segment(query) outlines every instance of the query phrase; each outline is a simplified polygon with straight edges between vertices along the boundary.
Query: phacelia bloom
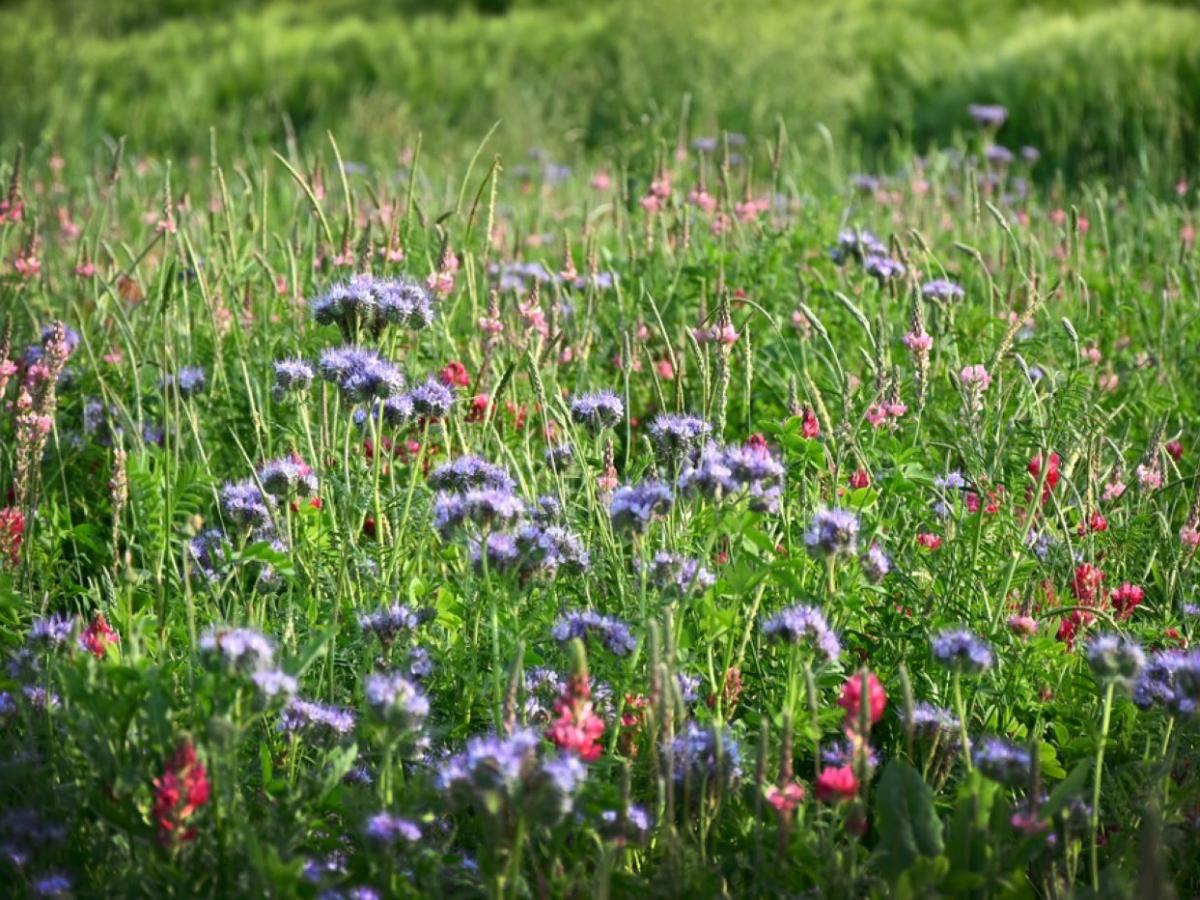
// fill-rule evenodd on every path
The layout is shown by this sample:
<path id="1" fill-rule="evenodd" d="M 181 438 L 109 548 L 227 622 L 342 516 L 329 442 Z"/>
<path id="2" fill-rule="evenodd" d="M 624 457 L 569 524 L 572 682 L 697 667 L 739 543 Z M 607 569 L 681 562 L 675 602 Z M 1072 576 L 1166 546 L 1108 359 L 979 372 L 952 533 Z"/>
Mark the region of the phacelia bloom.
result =
<path id="1" fill-rule="evenodd" d="M 477 793 L 496 793 L 508 799 L 514 799 L 523 782 L 537 766 L 538 734 L 531 730 L 519 730 L 505 737 L 490 735 L 471 738 L 463 752 L 452 757 L 442 766 L 438 776 L 439 789 L 465 799 L 474 799 Z"/>
<path id="2" fill-rule="evenodd" d="M 405 384 L 404 376 L 397 367 L 374 351 L 353 346 L 324 350 L 319 357 L 320 376 L 336 385 L 348 401 L 355 403 L 368 401 L 374 398 L 386 399 L 403 391 Z"/>
<path id="3" fill-rule="evenodd" d="M 887 695 L 880 681 L 874 673 L 869 672 L 864 674 L 855 674 L 849 677 L 844 684 L 837 704 L 847 712 L 846 726 L 856 730 L 860 719 L 864 679 L 867 683 L 868 711 L 871 724 L 878 724 L 887 706 Z"/>
<path id="4" fill-rule="evenodd" d="M 1019 787 L 1029 782 L 1031 763 L 1030 752 L 1026 749 L 997 738 L 986 739 L 974 752 L 973 757 L 974 764 L 985 777 L 1009 787 Z"/>
<path id="5" fill-rule="evenodd" d="M 619 810 L 607 809 L 600 813 L 600 832 L 607 839 L 622 845 L 628 842 L 642 843 L 648 838 L 653 825 L 653 820 L 649 813 L 641 806 L 631 804 L 625 809 L 623 818 Z"/>
<path id="6" fill-rule="evenodd" d="M 1012 164 L 1015 159 L 1015 154 L 1009 149 L 1001 145 L 988 145 L 984 151 L 984 156 L 989 165 L 996 169 L 1003 169 Z"/>
<path id="7" fill-rule="evenodd" d="M 431 376 L 422 383 L 411 389 L 408 394 L 414 413 L 427 419 L 443 419 L 448 416 L 453 405 L 454 395 L 451 389 Z"/>
<path id="8" fill-rule="evenodd" d="M 422 833 L 418 825 L 410 820 L 384 812 L 380 812 L 369 818 L 364 830 L 366 837 L 377 844 L 395 845 L 401 842 L 414 843 L 421 839 Z"/>
<path id="9" fill-rule="evenodd" d="M 75 627 L 75 619 L 71 617 L 52 614 L 51 616 L 35 619 L 32 623 L 29 634 L 30 643 L 41 648 L 53 650 L 67 646 L 73 634 Z"/>
<path id="10" fill-rule="evenodd" d="M 949 668 L 969 674 L 976 674 L 991 667 L 993 659 L 991 650 L 986 642 L 967 631 L 959 629 L 943 631 L 934 637 L 932 643 L 932 651 L 935 660 Z"/>
<path id="11" fill-rule="evenodd" d="M 277 698 L 289 698 L 295 695 L 298 689 L 297 679 L 281 670 L 264 670 L 255 672 L 251 676 L 251 680 L 261 696 L 267 700 L 273 700 Z"/>
<path id="12" fill-rule="evenodd" d="M 818 799 L 823 802 L 832 803 L 853 799 L 857 795 L 859 788 L 859 781 L 854 772 L 852 764 L 836 767 L 827 767 L 822 770 L 815 783 L 815 792 Z"/>
<path id="13" fill-rule="evenodd" d="M 917 736 L 928 739 L 937 736 L 947 736 L 956 733 L 959 729 L 958 718 L 949 710 L 923 701 L 919 701 L 913 707 L 910 715 L 902 712 L 902 716 L 906 721 L 906 725 L 910 725 Z"/>
<path id="14" fill-rule="evenodd" d="M 761 626 L 762 633 L 768 637 L 793 644 L 801 644 L 823 657 L 827 662 L 834 662 L 840 654 L 841 646 L 837 636 L 829 626 L 821 611 L 813 607 L 804 605 L 794 605 L 766 619 Z"/>
<path id="15" fill-rule="evenodd" d="M 367 676 L 364 686 L 364 691 L 368 707 L 382 720 L 405 731 L 417 728 L 429 713 L 430 706 L 427 698 L 421 689 L 401 673 L 373 673 Z"/>
<path id="16" fill-rule="evenodd" d="M 267 462 L 257 472 L 259 482 L 267 493 L 277 498 L 286 498 L 295 495 L 302 497 L 312 497 L 318 493 L 319 481 L 312 469 L 297 456 L 289 458 L 281 458 Z"/>
<path id="17" fill-rule="evenodd" d="M 390 646 L 400 633 L 415 630 L 426 617 L 422 612 L 410 606 L 398 602 L 368 613 L 360 614 L 358 618 L 359 627 L 364 634 L 369 633 L 373 634 L 386 646 Z"/>
<path id="18" fill-rule="evenodd" d="M 472 564 L 479 572 L 484 569 L 485 553 L 488 572 L 506 572 L 516 567 L 520 560 L 520 551 L 513 535 L 502 532 L 492 532 L 487 534 L 485 543 L 476 538 L 469 539 L 469 557 Z"/>
<path id="19" fill-rule="evenodd" d="M 552 629 L 551 634 L 557 640 L 564 643 L 574 638 L 579 638 L 584 640 L 593 635 L 597 636 L 608 650 L 618 656 L 624 656 L 633 651 L 637 643 L 631 634 L 627 625 L 613 617 L 599 614 L 591 610 L 569 612 L 559 619 Z"/>
<path id="20" fill-rule="evenodd" d="M 856 757 L 861 757 L 870 772 L 877 769 L 881 761 L 879 753 L 873 748 L 867 745 L 856 735 L 852 734 L 851 739 L 839 739 L 823 747 L 821 757 L 826 766 L 852 766 L 857 762 Z"/>
<path id="21" fill-rule="evenodd" d="M 674 778 L 681 783 L 689 777 L 697 791 L 703 783 L 713 789 L 718 783 L 727 788 L 735 784 L 741 778 L 740 747 L 727 728 L 718 729 L 714 726 L 702 726 L 690 721 L 683 733 L 677 736 L 672 746 L 674 758 Z"/>
<path id="22" fill-rule="evenodd" d="M 573 421 L 595 434 L 605 428 L 614 428 L 624 418 L 624 404 L 616 394 L 610 391 L 602 391 L 597 393 L 577 395 L 572 398 L 570 404 L 570 413 Z"/>
<path id="23" fill-rule="evenodd" d="M 860 567 L 865 577 L 872 583 L 880 583 L 891 570 L 891 560 L 877 543 L 873 543 L 860 557 Z"/>
<path id="24" fill-rule="evenodd" d="M 223 515 L 234 524 L 246 529 L 261 529 L 270 527 L 272 523 L 272 509 L 276 503 L 272 494 L 264 494 L 255 481 L 249 479 L 235 483 L 228 483 L 220 490 L 220 502 Z"/>
<path id="25" fill-rule="evenodd" d="M 318 324 L 336 324 L 346 340 L 353 340 L 363 330 L 377 337 L 389 324 L 418 330 L 432 325 L 435 315 L 433 299 L 426 287 L 407 277 L 379 279 L 366 273 L 351 278 L 348 282 L 334 285 L 324 294 L 312 301 L 311 308 L 314 319 Z"/>
<path id="26" fill-rule="evenodd" d="M 999 128 L 1007 120 L 1008 111 L 1004 106 L 993 104 L 969 104 L 968 113 L 977 125 L 982 128 L 991 129 Z"/>
<path id="27" fill-rule="evenodd" d="M 871 255 L 866 258 L 863 265 L 865 272 L 882 283 L 891 280 L 904 277 L 906 271 L 904 265 L 898 261 L 883 255 Z"/>
<path id="28" fill-rule="evenodd" d="M 613 493 L 609 509 L 611 522 L 614 530 L 643 533 L 655 517 L 669 510 L 675 498 L 669 487 L 657 481 L 647 480 L 637 484 L 622 486 Z"/>
<path id="29" fill-rule="evenodd" d="M 353 732 L 356 720 L 354 712 L 340 707 L 321 704 L 294 697 L 282 710 L 278 727 L 281 732 L 292 734 L 300 734 L 317 739 L 331 739 L 348 735 Z"/>
<path id="30" fill-rule="evenodd" d="M 32 895 L 40 897 L 60 897 L 68 895 L 72 888 L 73 884 L 70 878 L 60 872 L 51 872 L 33 879 L 31 886 Z"/>
<path id="31" fill-rule="evenodd" d="M 686 597 L 694 593 L 701 593 L 716 582 L 716 577 L 697 560 L 664 551 L 657 552 L 649 565 L 649 582 L 660 591 L 667 592 L 679 597 Z"/>
<path id="32" fill-rule="evenodd" d="M 600 740 L 604 730 L 604 722 L 593 711 L 587 675 L 578 675 L 570 679 L 564 692 L 555 703 L 553 711 L 557 717 L 550 725 L 545 735 L 560 751 L 576 754 L 583 762 L 592 762 L 599 758 L 602 751 Z"/>
<path id="33" fill-rule="evenodd" d="M 1090 563 L 1082 563 L 1074 570 L 1071 589 L 1074 596 L 1081 603 L 1087 605 L 1095 605 L 1102 591 L 1102 583 L 1105 577 L 1103 571 Z"/>
<path id="34" fill-rule="evenodd" d="M 929 550 L 935 550 L 941 547 L 942 543 L 942 539 L 939 535 L 932 533 L 918 533 L 917 538 L 917 543 L 922 547 Z"/>
<path id="35" fill-rule="evenodd" d="M 903 343 L 910 352 L 917 355 L 930 353 L 933 345 L 933 337 L 926 333 L 913 331 L 906 334 L 903 339 Z"/>
<path id="36" fill-rule="evenodd" d="M 1148 709 L 1155 705 L 1162 705 L 1170 715 L 1189 717 L 1195 716 L 1200 709 L 1200 651 L 1194 650 L 1188 652 L 1173 649 L 1156 652 L 1150 657 L 1134 687 L 1133 700 L 1141 709 Z"/>
<path id="37" fill-rule="evenodd" d="M 773 785 L 767 787 L 764 792 L 764 798 L 779 814 L 788 814 L 795 810 L 805 799 L 805 791 L 802 784 L 792 781 L 781 787 Z"/>
<path id="38" fill-rule="evenodd" d="M 464 492 L 474 489 L 493 489 L 510 493 L 516 489 L 516 483 L 506 469 L 475 456 L 468 456 L 459 457 L 434 469 L 428 479 L 429 485 L 436 490 Z"/>
<path id="39" fill-rule="evenodd" d="M 966 388 L 984 391 L 990 386 L 992 380 L 991 376 L 983 365 L 978 364 L 965 366 L 959 374 L 960 383 Z"/>
<path id="40" fill-rule="evenodd" d="M 1123 685 L 1132 685 L 1138 678 L 1146 663 L 1145 655 L 1139 644 L 1120 635 L 1108 634 L 1101 634 L 1094 636 L 1088 644 L 1087 653 L 1088 664 L 1097 680 L 1106 683 L 1111 681 Z"/>
<path id="41" fill-rule="evenodd" d="M 574 451 L 570 444 L 560 444 L 546 449 L 543 454 L 543 459 L 548 468 L 557 472 L 564 472 L 569 468 L 574 459 Z"/>
<path id="42" fill-rule="evenodd" d="M 274 646 L 262 633 L 248 628 L 213 627 L 203 633 L 199 641 L 199 649 L 202 656 L 220 669 L 248 674 L 273 668 L 274 660 Z"/>
<path id="43" fill-rule="evenodd" d="M 921 289 L 923 297 L 929 300 L 944 302 L 960 299 L 966 295 L 964 289 L 956 283 L 947 279 L 934 279 L 923 284 Z"/>
<path id="44" fill-rule="evenodd" d="M 220 567 L 225 562 L 226 535 L 220 529 L 209 529 L 190 539 L 186 546 L 186 557 L 194 572 L 211 582 L 217 582 L 220 577 Z"/>
<path id="45" fill-rule="evenodd" d="M 579 535 L 557 525 L 534 524 L 522 528 L 516 536 L 516 546 L 520 554 L 520 564 L 523 571 L 531 573 L 538 572 L 553 576 L 561 569 L 576 573 L 586 571 L 590 564 L 590 556 Z"/>
<path id="46" fill-rule="evenodd" d="M 184 743 L 167 759 L 161 776 L 153 781 L 154 793 L 153 816 L 158 827 L 160 840 L 168 845 L 191 840 L 195 837 L 195 829 L 187 824 L 197 811 L 209 801 L 210 786 L 204 765 L 197 759 L 195 749 L 191 743 Z"/>
<path id="47" fill-rule="evenodd" d="M 79 644 L 82 649 L 90 653 L 97 659 L 103 659 L 109 646 L 120 642 L 119 634 L 109 626 L 104 615 L 98 613 L 80 635 Z"/>
<path id="48" fill-rule="evenodd" d="M 1113 609 L 1118 615 L 1118 619 L 1125 620 L 1129 618 L 1144 599 L 1144 591 L 1141 587 L 1125 582 L 1111 592 L 1110 598 Z"/>
<path id="49" fill-rule="evenodd" d="M 888 249 L 884 243 L 869 230 L 844 229 L 837 235 L 837 244 L 833 249 L 830 254 L 835 262 L 840 263 L 847 259 L 852 258 L 861 261 L 871 256 L 887 257 Z"/>
<path id="50" fill-rule="evenodd" d="M 7 566 L 13 568 L 19 565 L 24 534 L 24 516 L 21 510 L 15 507 L 0 508 L 0 567 Z"/>
<path id="51" fill-rule="evenodd" d="M 188 366 L 180 369 L 177 373 L 164 375 L 160 380 L 160 386 L 164 391 L 174 389 L 183 397 L 191 397 L 203 391 L 206 386 L 206 373 L 202 368 Z"/>
<path id="52" fill-rule="evenodd" d="M 273 387 L 273 394 L 278 399 L 292 392 L 299 392 L 308 390 L 311 386 L 315 376 L 314 369 L 308 362 L 298 359 L 285 359 L 274 362 L 274 371 L 275 379 Z"/>
<path id="53" fill-rule="evenodd" d="M 647 435 L 659 454 L 666 457 L 678 459 L 699 446 L 711 430 L 711 425 L 699 417 L 685 414 L 660 414 L 647 426 Z"/>
<path id="54" fill-rule="evenodd" d="M 834 558 L 856 554 L 857 542 L 860 525 L 858 519 L 852 512 L 843 509 L 821 507 L 817 511 L 804 538 L 809 554 L 815 557 Z"/>

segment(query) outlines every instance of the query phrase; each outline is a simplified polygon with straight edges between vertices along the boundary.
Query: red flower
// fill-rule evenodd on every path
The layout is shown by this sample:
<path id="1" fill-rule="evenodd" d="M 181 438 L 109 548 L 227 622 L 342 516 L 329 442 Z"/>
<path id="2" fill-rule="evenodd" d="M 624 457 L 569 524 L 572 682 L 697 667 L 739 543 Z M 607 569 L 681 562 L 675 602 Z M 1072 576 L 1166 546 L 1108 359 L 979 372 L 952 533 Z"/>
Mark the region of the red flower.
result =
<path id="1" fill-rule="evenodd" d="M 781 788 L 772 785 L 765 790 L 765 797 L 768 803 L 780 813 L 785 814 L 792 812 L 805 798 L 805 791 L 803 785 L 794 781 L 786 784 Z"/>
<path id="2" fill-rule="evenodd" d="M 1090 563 L 1083 563 L 1075 569 L 1072 584 L 1072 591 L 1077 600 L 1082 604 L 1094 605 L 1102 588 L 1102 583 L 1105 577 L 1102 571 Z"/>
<path id="3" fill-rule="evenodd" d="M 471 400 L 469 412 L 466 417 L 466 421 L 470 423 L 477 423 L 483 421 L 490 405 L 490 400 L 487 394 L 480 393 L 474 396 Z"/>
<path id="4" fill-rule="evenodd" d="M 1073 649 L 1075 640 L 1077 633 L 1079 622 L 1076 615 L 1072 614 L 1061 619 L 1059 628 L 1056 633 L 1056 639 L 1066 644 L 1068 649 Z"/>
<path id="5" fill-rule="evenodd" d="M 850 764 L 839 767 L 829 767 L 822 770 L 815 783 L 815 789 L 818 799 L 824 802 L 834 802 L 851 799 L 856 796 L 859 788 L 859 782 Z"/>
<path id="6" fill-rule="evenodd" d="M 1048 465 L 1045 480 L 1045 490 L 1053 489 L 1058 482 L 1060 475 L 1059 469 L 1061 462 L 1060 456 L 1055 452 L 1050 452 L 1048 459 Z M 1036 481 L 1041 477 L 1042 458 L 1040 454 L 1030 460 L 1027 467 L 1030 474 Z"/>
<path id="7" fill-rule="evenodd" d="M 24 516 L 20 509 L 13 507 L 0 508 L 0 565 L 6 563 L 12 567 L 16 567 L 19 562 L 25 527 Z"/>
<path id="8" fill-rule="evenodd" d="M 817 418 L 814 412 L 811 408 L 804 408 L 802 416 L 801 434 L 805 439 L 812 439 L 820 436 L 820 426 Z"/>
<path id="9" fill-rule="evenodd" d="M 1144 598 L 1144 591 L 1141 587 L 1125 582 L 1111 592 L 1111 603 L 1113 608 L 1118 614 L 1119 619 L 1128 619 L 1133 613 L 1137 606 L 1141 604 Z"/>
<path id="10" fill-rule="evenodd" d="M 571 678 L 563 694 L 554 704 L 554 712 L 559 716 L 546 731 L 546 737 L 561 750 L 576 753 L 584 762 L 592 762 L 600 756 L 602 750 L 599 740 L 604 730 L 604 722 L 593 713 L 588 682 L 586 675 L 578 675 Z"/>
<path id="11" fill-rule="evenodd" d="M 919 545 L 929 550 L 937 550 L 942 544 L 942 539 L 939 535 L 931 533 L 919 533 L 917 536 L 917 541 Z"/>
<path id="12" fill-rule="evenodd" d="M 1088 517 L 1086 522 L 1081 522 L 1078 528 L 1078 534 L 1082 536 L 1089 531 L 1097 533 L 1107 531 L 1108 527 L 1108 523 L 1106 517 L 1098 511 L 1093 511 Z"/>
<path id="13" fill-rule="evenodd" d="M 874 673 L 868 672 L 864 674 L 856 674 L 845 681 L 838 703 L 848 713 L 846 723 L 848 728 L 855 729 L 859 720 L 863 689 L 864 677 L 867 682 L 868 706 L 871 724 L 879 723 L 887 704 L 887 695 L 881 683 Z"/>
<path id="14" fill-rule="evenodd" d="M 108 624 L 103 614 L 97 614 L 88 626 L 81 634 L 79 640 L 82 647 L 99 659 L 104 658 L 108 646 L 119 642 L 119 636 Z"/>
<path id="15" fill-rule="evenodd" d="M 443 384 L 449 387 L 467 387 L 470 383 L 470 377 L 464 365 L 458 361 L 451 361 L 440 371 L 440 379 Z"/>
<path id="16" fill-rule="evenodd" d="M 869 487 L 871 480 L 867 471 L 863 468 L 859 468 L 850 476 L 849 483 L 851 488 L 860 489 Z"/>
<path id="17" fill-rule="evenodd" d="M 1183 446 L 1178 440 L 1173 440 L 1164 445 L 1167 452 L 1173 459 L 1178 461 L 1183 456 Z"/>
<path id="18" fill-rule="evenodd" d="M 988 502 L 983 507 L 983 511 L 988 514 L 994 514 L 998 512 L 1000 503 L 1005 495 L 1003 485 L 999 485 L 995 490 L 989 490 L 987 494 Z M 981 501 L 979 495 L 974 492 L 967 492 L 965 499 L 968 511 L 973 514 L 978 513 L 981 507 Z"/>
<path id="19" fill-rule="evenodd" d="M 195 829 L 186 825 L 197 809 L 206 804 L 210 795 L 210 786 L 204 766 L 197 759 L 194 746 L 189 742 L 184 742 L 165 763 L 162 777 L 153 780 L 154 794 L 153 816 L 159 828 L 160 839 L 168 845 L 177 841 L 191 841 L 195 836 Z"/>

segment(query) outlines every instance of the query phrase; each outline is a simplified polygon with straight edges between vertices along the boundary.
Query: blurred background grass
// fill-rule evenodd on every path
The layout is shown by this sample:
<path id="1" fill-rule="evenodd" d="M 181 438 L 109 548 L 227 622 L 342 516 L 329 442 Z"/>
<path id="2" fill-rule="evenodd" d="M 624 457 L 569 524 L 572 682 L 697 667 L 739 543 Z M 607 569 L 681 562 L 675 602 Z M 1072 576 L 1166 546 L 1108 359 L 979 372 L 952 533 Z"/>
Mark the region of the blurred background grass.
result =
<path id="1" fill-rule="evenodd" d="M 964 108 L 971 101 L 1004 103 L 1012 112 L 1002 142 L 1039 146 L 1048 165 L 1070 176 L 1131 171 L 1170 177 L 1194 168 L 1200 146 L 1200 14 L 1191 3 L 1072 0 L 353 0 L 10 0 L 0 4 L 0 141 L 69 150 L 125 134 L 134 153 L 205 153 L 212 125 L 225 141 L 255 146 L 333 129 L 348 157 L 394 152 L 420 130 L 436 154 L 469 153 L 497 120 L 496 148 L 512 153 L 542 146 L 564 160 L 611 151 L 635 132 L 674 133 L 687 94 L 691 134 L 771 132 L 781 115 L 797 140 L 815 139 L 818 123 L 869 161 L 899 145 L 922 149 L 970 126 Z"/>

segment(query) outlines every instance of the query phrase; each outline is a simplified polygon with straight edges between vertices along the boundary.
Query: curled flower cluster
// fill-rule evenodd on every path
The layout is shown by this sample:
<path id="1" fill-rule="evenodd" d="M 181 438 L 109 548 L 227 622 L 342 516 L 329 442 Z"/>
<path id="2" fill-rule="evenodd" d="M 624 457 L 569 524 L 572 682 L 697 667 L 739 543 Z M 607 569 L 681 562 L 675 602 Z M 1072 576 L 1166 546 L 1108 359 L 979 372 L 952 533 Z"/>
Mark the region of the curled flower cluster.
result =
<path id="1" fill-rule="evenodd" d="M 647 426 L 647 435 L 656 452 L 663 458 L 677 460 L 696 449 L 712 430 L 712 426 L 702 418 L 687 414 L 659 414 Z"/>
<path id="2" fill-rule="evenodd" d="M 610 391 L 601 391 L 596 393 L 576 395 L 570 401 L 570 412 L 572 420 L 594 434 L 604 429 L 614 427 L 624 418 L 624 404 L 616 394 Z"/>
<path id="3" fill-rule="evenodd" d="M 319 324 L 334 324 L 340 329 L 345 339 L 351 340 L 364 330 L 376 337 L 390 326 L 420 329 L 431 326 L 435 316 L 433 299 L 428 290 L 418 282 L 407 278 L 376 278 L 368 274 L 360 274 L 351 278 L 348 282 L 334 285 L 311 303 L 313 318 Z"/>
<path id="4" fill-rule="evenodd" d="M 818 558 L 835 558 L 855 555 L 860 525 L 859 520 L 852 512 L 843 509 L 821 507 L 816 513 L 804 538 L 809 554 Z"/>
<path id="5" fill-rule="evenodd" d="M 248 675 L 268 670 L 273 666 L 275 649 L 271 641 L 258 631 L 248 628 L 212 627 L 202 634 L 199 641 L 199 648 L 202 656 L 216 667 L 224 670 Z"/>
<path id="6" fill-rule="evenodd" d="M 716 577 L 697 560 L 664 551 L 658 551 L 648 565 L 648 579 L 653 586 L 664 593 L 671 593 L 681 598 L 700 593 L 716 583 Z M 635 560 L 635 565 L 640 568 L 641 563 Z"/>
<path id="7" fill-rule="evenodd" d="M 628 655 L 636 646 L 636 641 L 630 633 L 628 626 L 614 617 L 599 614 L 592 610 L 569 612 L 559 619 L 552 629 L 552 636 L 557 640 L 564 643 L 574 638 L 585 639 L 593 635 L 597 636 L 608 650 L 618 656 Z"/>
<path id="8" fill-rule="evenodd" d="M 278 727 L 281 732 L 292 734 L 300 734 L 319 739 L 342 737 L 349 734 L 353 731 L 356 719 L 352 711 L 339 707 L 317 703 L 294 697 L 282 710 Z"/>
<path id="9" fill-rule="evenodd" d="M 371 673 L 366 679 L 364 689 L 367 705 L 376 716 L 386 723 L 403 730 L 415 730 L 429 713 L 430 706 L 427 697 L 421 689 L 401 673 Z"/>
<path id="10" fill-rule="evenodd" d="M 1028 782 L 1031 768 L 1031 758 L 1029 750 L 997 738 L 986 739 L 974 752 L 973 759 L 975 765 L 985 777 L 1010 787 L 1018 787 Z"/>
<path id="11" fill-rule="evenodd" d="M 991 650 L 987 643 L 965 630 L 959 629 L 943 631 L 933 638 L 932 646 L 933 656 L 936 661 L 948 668 L 968 674 L 977 674 L 991 667 L 993 659 Z"/>
<path id="12" fill-rule="evenodd" d="M 709 790 L 727 789 L 735 785 L 741 777 L 740 747 L 727 728 L 689 722 L 686 728 L 675 740 L 672 746 L 673 768 L 676 781 L 682 782 L 689 778 L 698 789 L 702 785 L 708 785 Z"/>
<path id="13" fill-rule="evenodd" d="M 822 612 L 814 607 L 803 605 L 794 605 L 766 619 L 761 626 L 762 633 L 768 637 L 792 644 L 804 645 L 830 662 L 836 661 L 841 651 L 841 644 L 836 634 L 829 626 Z"/>
<path id="14" fill-rule="evenodd" d="M 741 446 L 723 446 L 710 442 L 698 451 L 686 464 L 677 481 L 680 491 L 685 494 L 698 493 L 710 499 L 746 495 L 753 511 L 772 514 L 778 511 L 785 473 L 784 467 L 772 454 L 765 440 L 759 435 L 754 435 Z"/>
<path id="15" fill-rule="evenodd" d="M 1123 636 L 1110 634 L 1100 634 L 1092 638 L 1088 645 L 1087 655 L 1088 663 L 1095 677 L 1103 683 L 1112 683 L 1127 687 L 1135 683 L 1145 665 L 1145 655 L 1139 644 Z"/>
<path id="16" fill-rule="evenodd" d="M 657 481 L 647 480 L 637 484 L 622 486 L 614 492 L 610 502 L 610 517 L 614 530 L 639 534 L 644 532 L 655 517 L 668 511 L 674 502 L 674 496 L 669 487 Z"/>
<path id="17" fill-rule="evenodd" d="M 264 464 L 257 472 L 258 481 L 266 492 L 277 499 L 286 498 L 295 495 L 302 497 L 312 497 L 317 494 L 319 486 L 318 478 L 309 466 L 296 454 L 291 457 L 272 460 Z"/>
<path id="18" fill-rule="evenodd" d="M 375 351 L 355 346 L 326 349 L 320 354 L 319 365 L 321 376 L 326 380 L 334 383 L 348 400 L 355 403 L 369 401 L 375 398 L 384 399 L 400 394 L 405 386 L 404 376 L 397 367 Z"/>

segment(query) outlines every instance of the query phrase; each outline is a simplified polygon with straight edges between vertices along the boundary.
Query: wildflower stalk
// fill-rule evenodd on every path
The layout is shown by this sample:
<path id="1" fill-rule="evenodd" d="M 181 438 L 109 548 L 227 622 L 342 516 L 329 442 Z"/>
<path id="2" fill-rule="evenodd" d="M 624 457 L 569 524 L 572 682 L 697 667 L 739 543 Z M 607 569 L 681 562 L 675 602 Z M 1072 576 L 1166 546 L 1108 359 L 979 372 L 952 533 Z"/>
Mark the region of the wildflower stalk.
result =
<path id="1" fill-rule="evenodd" d="M 1116 682 L 1112 679 L 1108 679 L 1106 684 L 1102 710 L 1101 730 L 1096 750 L 1090 828 L 1090 860 L 1092 888 L 1098 892 L 1100 887 L 1098 853 L 1098 840 L 1103 764 L 1109 729 Z"/>
<path id="2" fill-rule="evenodd" d="M 961 672 L 957 670 L 954 673 L 954 680 L 953 685 L 954 689 L 955 709 L 959 721 L 960 737 L 962 745 L 962 753 L 965 767 L 968 773 L 973 772 L 973 763 L 971 757 L 971 747 L 966 718 L 966 709 L 963 699 L 961 687 Z"/>

